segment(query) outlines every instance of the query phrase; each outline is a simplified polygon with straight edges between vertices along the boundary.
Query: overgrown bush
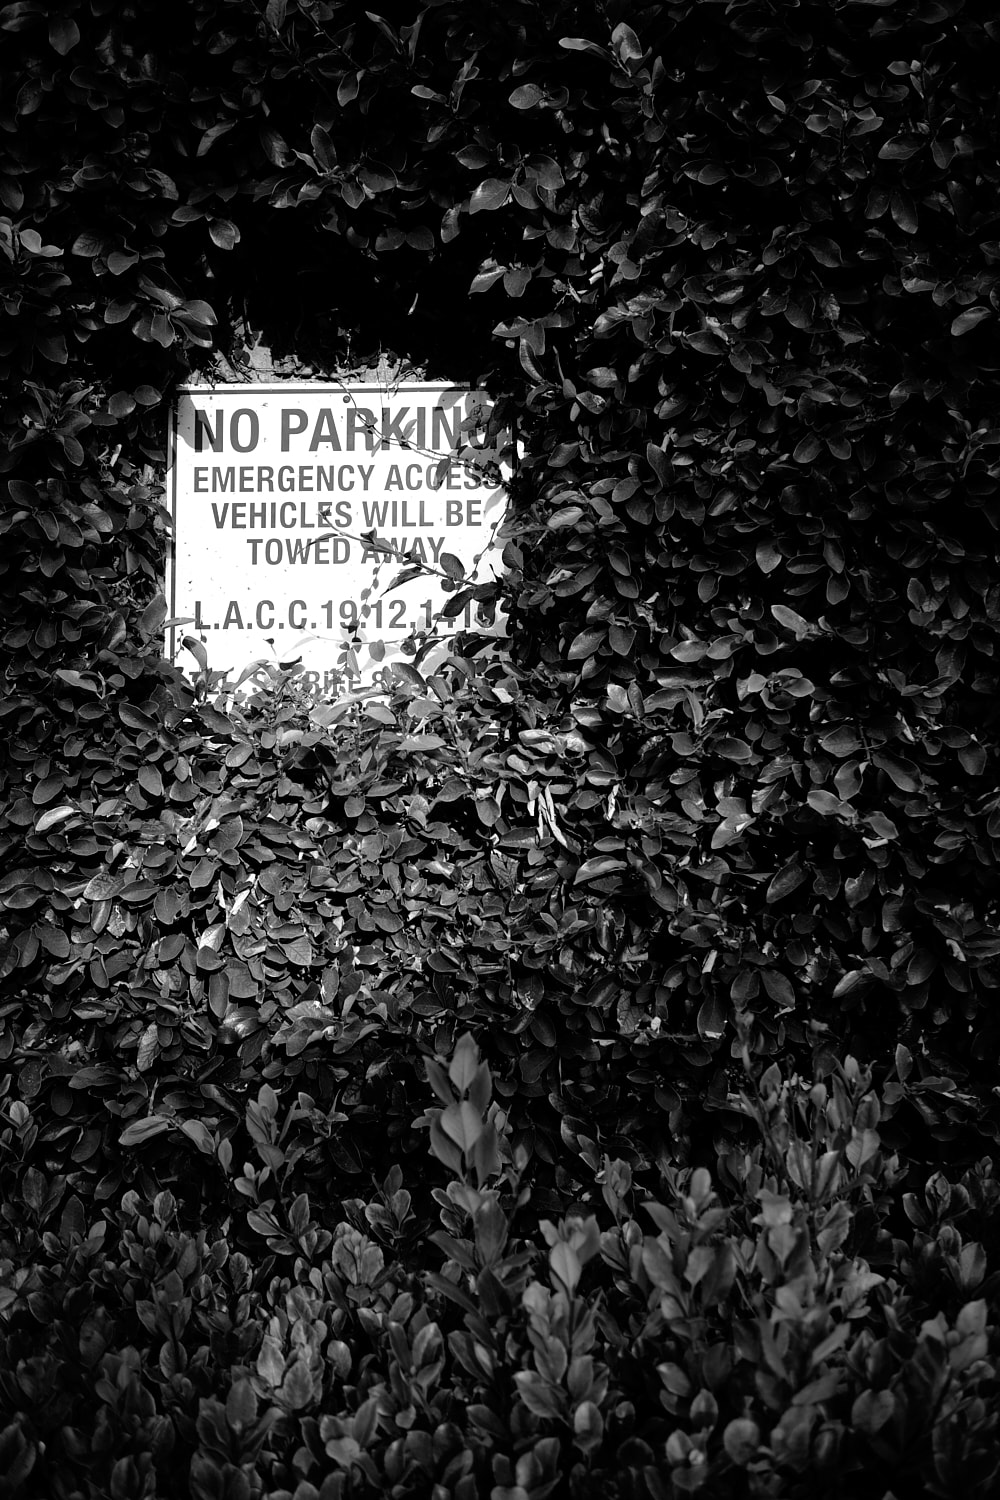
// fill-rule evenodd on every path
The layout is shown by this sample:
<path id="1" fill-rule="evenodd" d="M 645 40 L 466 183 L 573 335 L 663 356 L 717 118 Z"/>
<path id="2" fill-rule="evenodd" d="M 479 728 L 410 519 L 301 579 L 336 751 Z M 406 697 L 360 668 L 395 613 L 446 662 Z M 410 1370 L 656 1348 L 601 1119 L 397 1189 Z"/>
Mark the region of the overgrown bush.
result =
<path id="1" fill-rule="evenodd" d="M 305 338 L 294 301 L 309 292 L 314 358 L 342 369 L 374 352 L 391 317 L 400 356 L 488 383 L 524 445 L 507 547 L 512 657 L 505 670 L 476 672 L 480 642 L 468 641 L 452 682 L 468 746 L 449 767 L 448 706 L 415 681 L 442 774 L 466 787 L 455 847 L 447 801 L 431 819 L 426 861 L 467 868 L 510 945 L 487 956 L 499 1079 L 511 1070 L 575 1131 L 601 1104 L 587 1078 L 625 1043 L 598 1149 L 633 1133 L 628 1095 L 653 1096 L 662 1135 L 705 1134 L 697 1101 L 725 1098 L 734 1022 L 749 1016 L 755 1053 L 793 1055 L 803 1069 L 845 1044 L 890 1074 L 901 1035 L 914 1061 L 898 1128 L 914 1161 L 970 1161 L 995 1138 L 993 994 L 997 983 L 994 760 L 993 370 L 988 335 L 995 296 L 992 70 L 996 27 L 959 4 L 799 5 L 777 24 L 768 6 L 656 6 L 627 16 L 599 6 L 437 6 L 372 19 L 348 6 L 197 3 L 164 29 L 160 8 L 6 6 L 6 295 L 12 319 L 2 429 L 10 493 L 3 512 L 7 739 L 3 825 L 8 986 L 61 1005 L 78 949 L 76 873 L 136 867 L 114 828 L 125 794 L 134 843 L 162 842 L 160 814 L 210 821 L 219 789 L 239 780 L 241 747 L 157 660 L 163 402 L 193 362 L 241 358 L 243 318 Z M 357 730 L 308 724 L 281 695 L 255 718 L 281 820 L 308 807 Z M 409 794 L 407 730 L 366 722 L 374 758 Z M 203 863 L 188 900 L 212 929 L 225 917 Z M 271 760 L 268 735 L 329 729 L 322 741 Z M 278 988 L 292 1004 L 312 995 L 294 957 Z M 101 1004 L 86 959 L 72 1009 Z M 166 901 L 165 948 L 194 939 Z M 456 285 L 470 285 L 469 316 L 447 317 Z M 578 1075 L 576 1093 L 551 1086 L 560 1062 Z M 378 791 L 354 831 L 375 838 Z M 404 962 L 378 926 L 371 948 Z M 278 235 L 290 276 L 273 278 Z"/>
<path id="2" fill-rule="evenodd" d="M 297 1191 L 277 1094 L 265 1083 L 245 1111 L 251 1161 L 217 1153 L 231 1189 L 225 1217 L 208 1229 L 184 1230 L 174 1194 L 127 1192 L 116 1209 L 90 1214 L 62 1178 L 14 1164 L 32 1124 L 25 1104 L 6 1111 L 4 1283 L 0 1306 L 4 1495 L 337 1497 L 423 1494 L 517 1500 L 524 1496 L 825 1495 L 989 1496 L 996 1485 L 997 1331 L 987 1312 L 997 1276 L 975 1234 L 995 1220 L 997 1184 L 988 1162 L 953 1186 L 940 1174 L 906 1207 L 912 1224 L 890 1228 L 901 1168 L 879 1139 L 881 1102 L 866 1071 L 850 1058 L 823 1084 L 782 1077 L 777 1065 L 747 1076 L 740 1101 L 753 1123 L 749 1148 L 722 1157 L 718 1171 L 664 1169 L 654 1198 L 641 1198 L 627 1162 L 605 1156 L 583 1201 L 540 1223 L 522 1187 L 523 1160 L 468 1032 L 449 1056 L 427 1059 L 434 1103 L 418 1122 L 446 1179 L 433 1193 L 439 1226 L 417 1214 L 398 1166 L 374 1197 L 334 1201 Z M 263 1258 L 237 1248 L 249 1233 L 267 1245 Z M 314 1100 L 301 1093 L 294 1112 L 315 1119 Z"/>
<path id="3" fill-rule="evenodd" d="M 796 1495 L 984 1494 L 995 1486 L 993 1282 L 997 1018 L 996 572 L 997 24 L 961 0 L 840 0 L 835 4 L 436 3 L 369 13 L 341 0 L 201 0 L 168 10 L 147 0 L 22 0 L 0 7 L 0 280 L 7 323 L 0 349 L 0 589 L 0 1108 L 3 1112 L 3 1487 L 10 1496 L 416 1494 Z M 190 680 L 160 658 L 164 409 L 191 370 L 249 379 L 247 351 L 260 334 L 319 373 L 371 366 L 384 351 L 431 375 L 486 385 L 523 448 L 506 531 L 506 651 L 466 634 L 439 670 L 415 663 L 367 707 L 316 703 L 291 670 L 237 699 L 210 661 Z"/>

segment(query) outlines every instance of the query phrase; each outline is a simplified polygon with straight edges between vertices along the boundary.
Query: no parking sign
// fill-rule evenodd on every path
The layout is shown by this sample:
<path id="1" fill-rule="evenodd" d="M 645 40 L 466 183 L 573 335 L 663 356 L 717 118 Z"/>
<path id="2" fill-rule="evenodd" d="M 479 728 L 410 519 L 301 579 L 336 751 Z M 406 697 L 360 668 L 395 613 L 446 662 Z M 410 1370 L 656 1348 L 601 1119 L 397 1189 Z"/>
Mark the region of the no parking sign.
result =
<path id="1" fill-rule="evenodd" d="M 443 620 L 442 578 L 486 584 L 502 570 L 496 536 L 507 500 L 495 455 L 481 447 L 490 398 L 462 387 L 422 382 L 393 387 L 312 382 L 183 387 L 170 415 L 168 486 L 173 531 L 166 581 L 168 618 L 187 622 L 168 626 L 167 652 L 174 658 L 185 635 L 204 642 L 211 667 L 236 678 L 256 662 L 302 662 L 308 682 L 325 694 L 375 681 L 387 662 L 406 659 L 406 639 L 476 626 L 472 600 L 454 619 Z"/>

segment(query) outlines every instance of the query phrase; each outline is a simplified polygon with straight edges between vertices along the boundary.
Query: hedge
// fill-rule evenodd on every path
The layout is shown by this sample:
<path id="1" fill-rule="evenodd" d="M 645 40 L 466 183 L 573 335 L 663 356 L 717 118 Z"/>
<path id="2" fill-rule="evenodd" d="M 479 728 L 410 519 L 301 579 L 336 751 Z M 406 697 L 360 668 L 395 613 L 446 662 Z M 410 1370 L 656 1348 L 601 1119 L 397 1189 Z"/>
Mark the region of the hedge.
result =
<path id="1" fill-rule="evenodd" d="M 21 0 L 0 8 L 0 271 L 6 315 L 0 424 L 3 699 L 0 703 L 0 1104 L 8 1132 L 2 1377 L 10 1494 L 156 1494 L 182 1470 L 193 1494 L 453 1494 L 631 1493 L 834 1494 L 839 1471 L 881 1497 L 905 1462 L 909 1494 L 989 1493 L 993 1330 L 987 1319 L 996 1127 L 996 623 L 997 24 L 959 0 L 770 4 L 392 4 L 383 15 L 327 0 L 195 0 L 180 8 Z M 193 373 L 247 379 L 258 339 L 321 374 L 373 367 L 380 356 L 489 390 L 524 451 L 511 492 L 500 602 L 511 619 L 507 650 L 467 632 L 441 669 L 415 654 L 385 698 L 360 707 L 319 702 L 282 669 L 240 698 L 206 657 L 192 678 L 162 660 L 163 437 L 172 392 Z M 499 1157 L 472 1179 L 432 1128 L 434 1166 L 426 1168 L 427 1077 L 472 1049 L 490 1074 Z M 173 1339 L 199 1377 L 153 1361 L 150 1235 L 181 1279 L 209 1278 Z M 264 1330 L 301 1362 L 324 1416 L 277 1420 L 254 1341 Z M 772 1121 L 746 1102 L 759 1080 L 808 1120 L 821 1180 L 770 1158 Z M 391 1294 L 337 1291 L 352 1234 L 377 1241 Z M 406 1424 L 410 1319 L 441 1393 Z M 511 1329 L 487 1403 L 475 1337 L 503 1313 Z M 88 1307 L 101 1333 L 92 1362 L 65 1343 Z M 71 1388 L 57 1426 L 43 1412 L 58 1366 Z M 430 1233 L 473 1246 L 430 1269 Z M 514 1237 L 503 1294 L 483 1274 Z M 563 1245 L 585 1254 L 586 1314 Z M 97 1423 L 97 1450 L 64 1435 Z M 778 1299 L 777 1253 L 797 1290 Z"/>

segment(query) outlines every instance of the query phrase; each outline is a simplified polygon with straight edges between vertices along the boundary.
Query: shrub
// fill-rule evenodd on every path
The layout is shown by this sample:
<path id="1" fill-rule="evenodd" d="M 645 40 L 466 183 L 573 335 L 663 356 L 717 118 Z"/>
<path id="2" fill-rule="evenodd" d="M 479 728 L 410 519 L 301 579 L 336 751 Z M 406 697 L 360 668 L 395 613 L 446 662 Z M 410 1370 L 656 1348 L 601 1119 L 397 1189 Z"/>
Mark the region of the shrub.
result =
<path id="1" fill-rule="evenodd" d="M 254 1160 L 233 1173 L 225 1217 L 215 1230 L 184 1231 L 170 1191 L 145 1202 L 135 1190 L 89 1219 L 81 1200 L 35 1169 L 6 1170 L 5 1199 L 19 1210 L 4 1246 L 0 1368 L 6 1496 L 149 1495 L 308 1497 L 427 1494 L 518 1500 L 524 1495 L 729 1496 L 882 1495 L 987 1497 L 996 1482 L 996 1329 L 988 1315 L 994 1279 L 984 1247 L 961 1234 L 955 1218 L 995 1218 L 997 1185 L 988 1163 L 953 1186 L 940 1175 L 906 1210 L 919 1227 L 891 1233 L 902 1173 L 879 1136 L 881 1099 L 853 1059 L 819 1084 L 752 1069 L 739 1100 L 752 1124 L 747 1149 L 720 1157 L 715 1170 L 665 1168 L 654 1197 L 641 1198 L 626 1162 L 605 1157 L 584 1202 L 541 1221 L 522 1180 L 524 1161 L 469 1033 L 446 1056 L 427 1059 L 433 1101 L 419 1123 L 446 1178 L 421 1216 L 396 1167 L 375 1197 L 321 1205 L 293 1187 L 274 1143 L 277 1097 L 265 1086 L 246 1110 Z M 26 1109 L 14 1106 L 12 1127 L 24 1130 Z"/>
<path id="2" fill-rule="evenodd" d="M 0 575 L 3 597 L 0 793 L 0 1104 L 3 1113 L 0 1490 L 17 1495 L 430 1495 L 834 1495 L 992 1493 L 996 1183 L 996 917 L 994 423 L 996 25 L 959 1 L 772 5 L 394 4 L 382 16 L 334 3 L 19 3 L 1 8 L 0 280 L 10 330 L 0 346 Z M 380 703 L 319 705 L 282 669 L 240 701 L 197 639 L 192 680 L 162 660 L 163 409 L 192 370 L 242 375 L 260 330 L 326 373 L 395 358 L 488 387 L 522 447 L 505 541 L 507 648 L 467 633 L 438 671 L 417 654 Z"/>

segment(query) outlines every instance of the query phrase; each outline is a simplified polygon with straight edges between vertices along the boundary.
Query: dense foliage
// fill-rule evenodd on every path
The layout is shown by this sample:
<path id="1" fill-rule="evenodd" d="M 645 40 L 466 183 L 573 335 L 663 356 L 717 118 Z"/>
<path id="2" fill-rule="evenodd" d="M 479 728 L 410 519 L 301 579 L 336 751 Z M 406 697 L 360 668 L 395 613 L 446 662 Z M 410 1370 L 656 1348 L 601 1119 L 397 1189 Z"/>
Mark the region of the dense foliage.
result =
<path id="1" fill-rule="evenodd" d="M 20 1177 L 18 1264 L 0 1298 L 0 1399 L 13 1419 L 0 1434 L 3 1495 L 252 1497 L 286 1500 L 389 1495 L 523 1500 L 553 1495 L 776 1497 L 919 1495 L 989 1497 L 997 1481 L 997 1327 L 988 1325 L 987 1251 L 969 1235 L 996 1224 L 997 1182 L 983 1170 L 952 1186 L 939 1173 L 906 1205 L 911 1224 L 891 1242 L 885 1222 L 899 1163 L 880 1148 L 878 1096 L 851 1058 L 828 1087 L 783 1079 L 774 1065 L 742 1099 L 763 1137 L 753 1150 L 724 1157 L 718 1185 L 707 1170 L 664 1171 L 657 1196 L 639 1204 L 627 1162 L 603 1158 L 598 1209 L 568 1212 L 527 1241 L 516 1229 L 520 1174 L 503 1112 L 491 1100 L 491 1077 L 468 1034 L 427 1069 L 437 1103 L 421 1120 L 448 1181 L 436 1193 L 441 1227 L 426 1234 L 398 1167 L 371 1196 L 334 1203 L 299 1189 L 302 1150 L 289 1145 L 292 1117 L 315 1116 L 315 1101 L 303 1092 L 289 1113 L 266 1083 L 245 1111 L 251 1158 L 238 1173 L 229 1154 L 204 1141 L 244 1205 L 222 1222 L 186 1229 L 169 1189 L 145 1202 L 135 1190 L 102 1215 L 33 1166 Z M 17 1101 L 3 1142 L 14 1160 L 31 1150 L 31 1113 Z"/>
<path id="2" fill-rule="evenodd" d="M 839 0 L 835 3 L 393 3 L 382 15 L 336 0 L 18 1 L 0 7 L 0 124 L 2 744 L 0 764 L 0 1109 L 3 1115 L 0 1495 L 338 1495 L 758 1495 L 906 1493 L 987 1495 L 994 1485 L 996 1329 L 988 1321 L 997 1127 L 997 617 L 998 24 L 960 0 Z M 172 389 L 195 368 L 243 377 L 259 332 L 319 372 L 369 366 L 385 351 L 435 376 L 486 384 L 523 445 L 506 545 L 509 651 L 464 636 L 448 668 L 398 670 L 396 690 L 368 706 L 317 705 L 285 671 L 238 701 L 207 663 L 193 683 L 160 658 L 163 431 Z"/>

